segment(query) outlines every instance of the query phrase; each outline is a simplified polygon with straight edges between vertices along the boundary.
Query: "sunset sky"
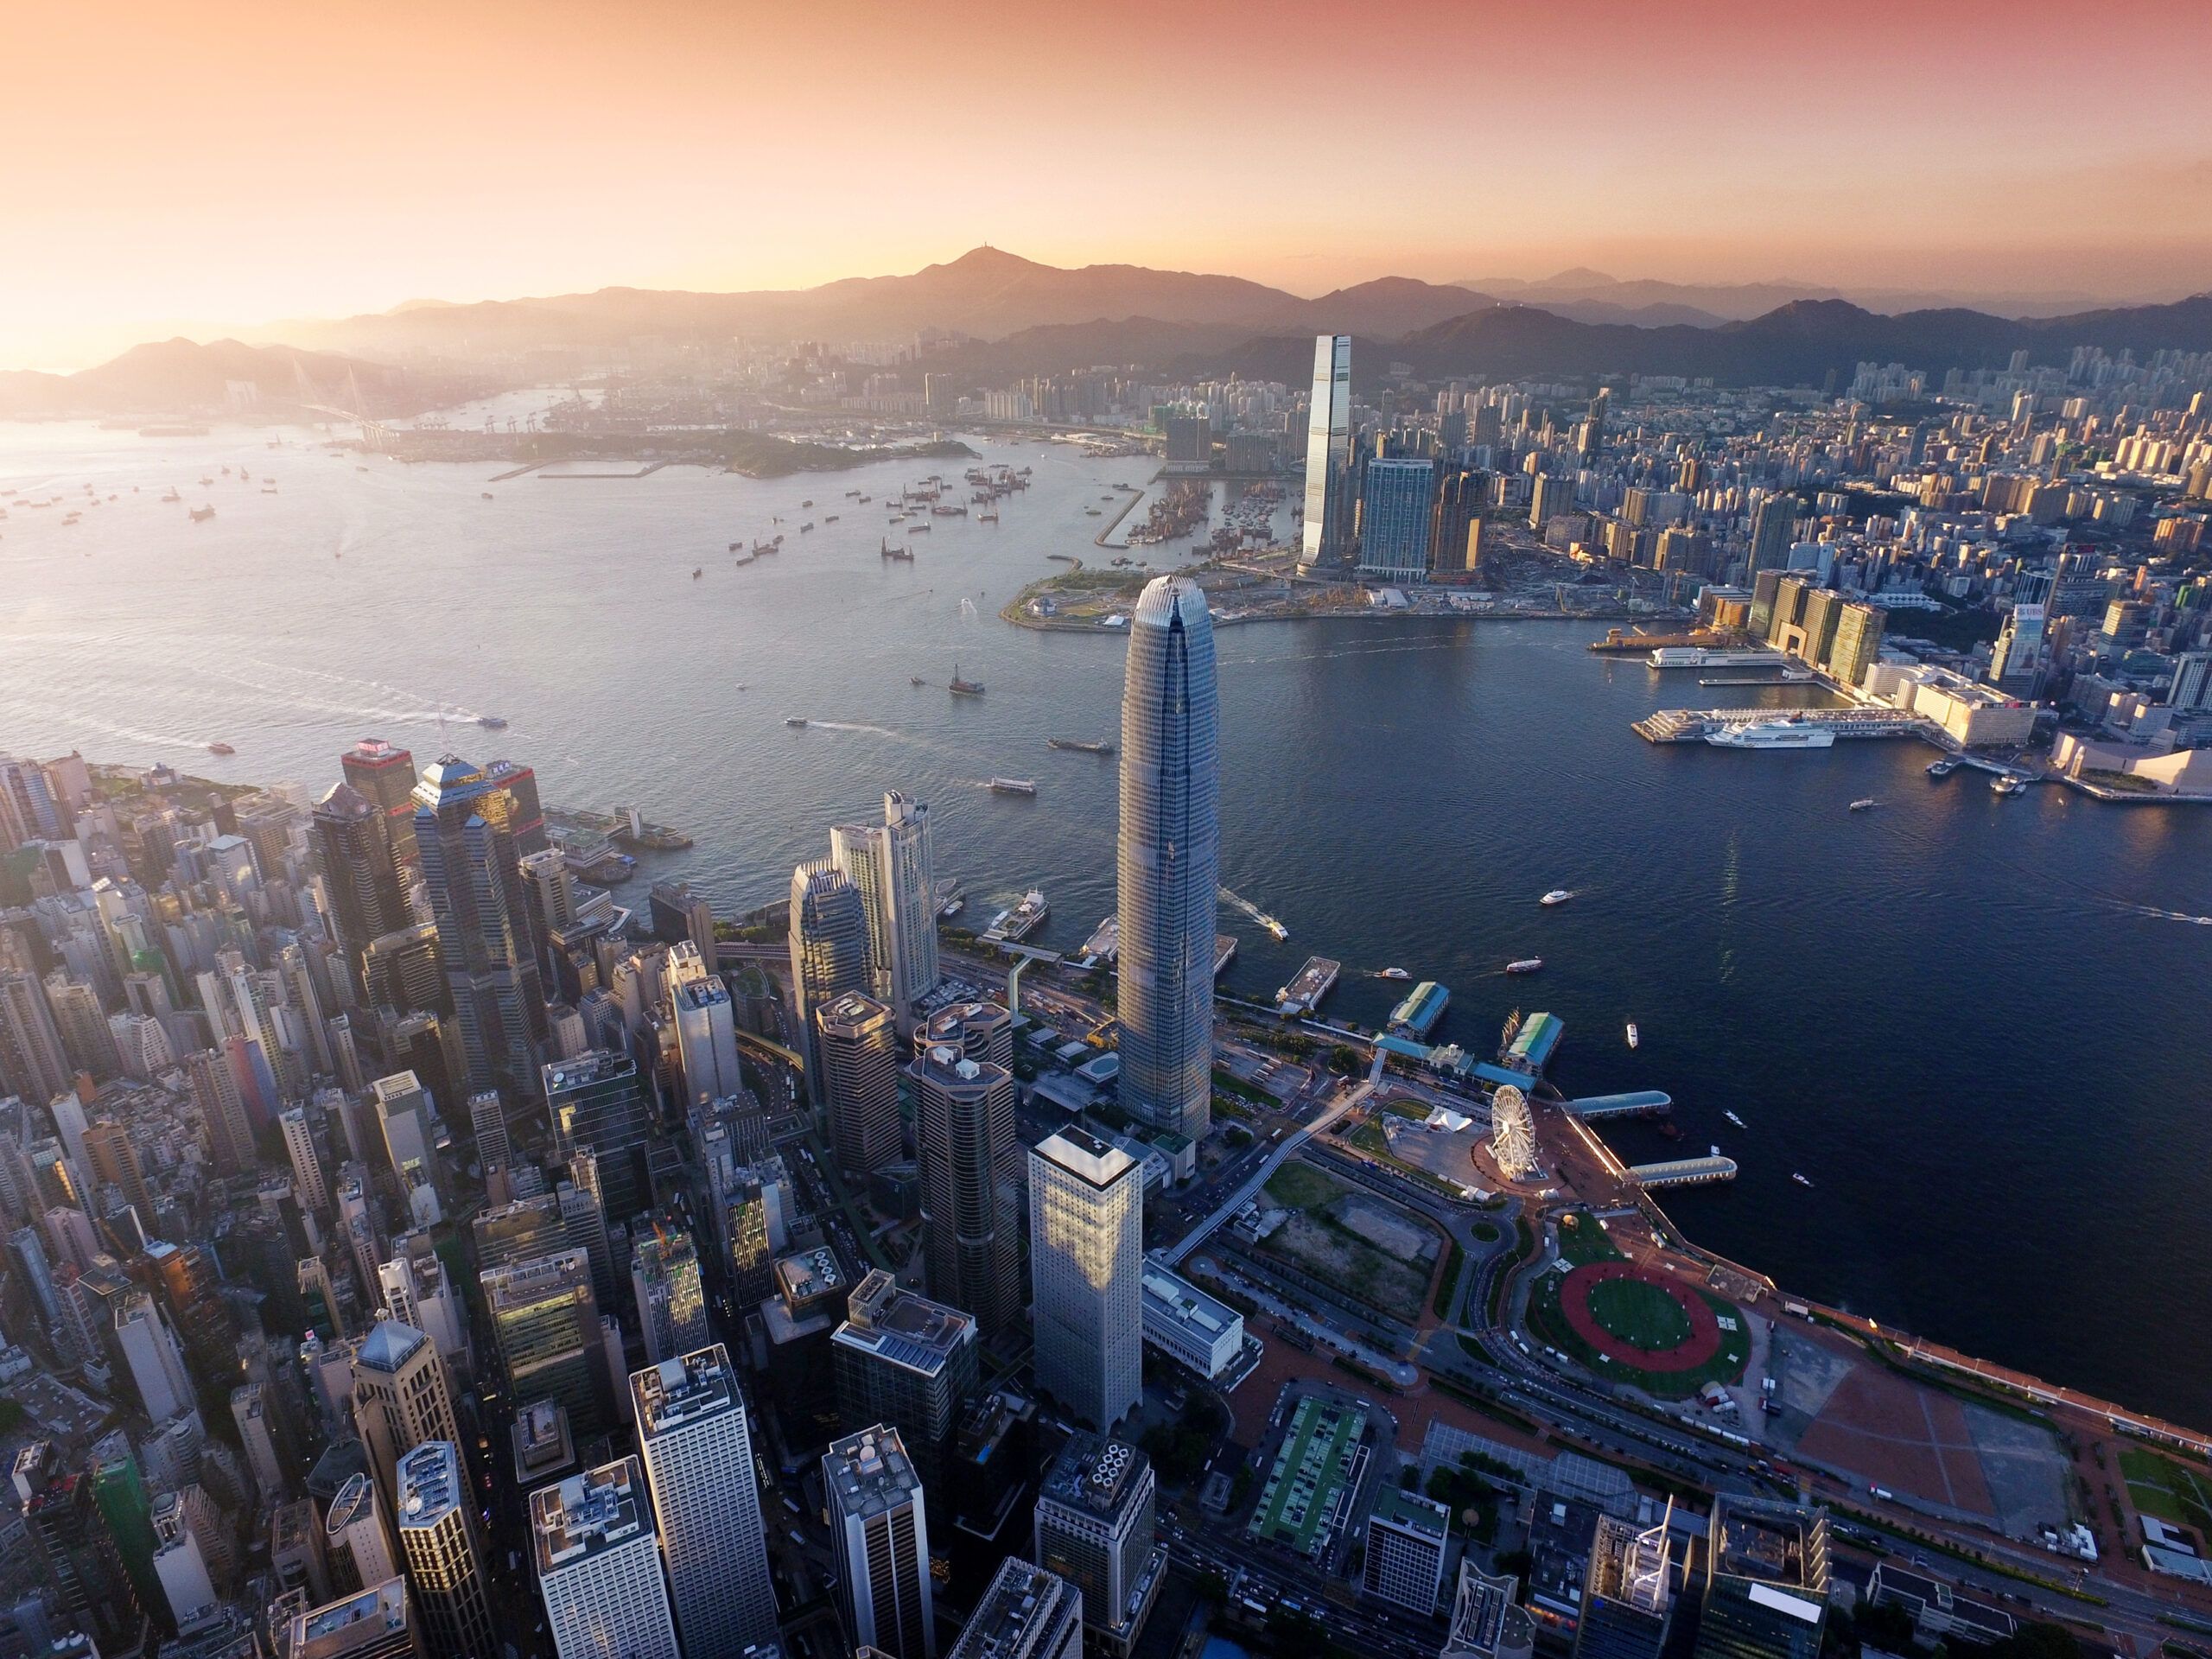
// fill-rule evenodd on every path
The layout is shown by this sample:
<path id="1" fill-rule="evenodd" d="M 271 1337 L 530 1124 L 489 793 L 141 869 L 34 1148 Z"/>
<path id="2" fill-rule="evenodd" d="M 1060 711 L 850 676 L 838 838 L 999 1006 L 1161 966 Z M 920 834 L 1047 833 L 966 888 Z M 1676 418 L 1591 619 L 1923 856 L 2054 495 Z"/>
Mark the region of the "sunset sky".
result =
<path id="1" fill-rule="evenodd" d="M 245 1 L 32 7 L 8 7 L 9 89 L 0 99 L 0 366 L 79 367 L 146 336 L 382 308 L 418 296 L 470 300 L 622 285 L 742 289 L 911 270 L 987 241 L 1054 264 L 1116 261 L 1230 271 L 1309 294 L 1377 275 L 1541 276 L 1568 264 L 1685 281 L 1756 279 L 2164 298 L 2212 287 L 2212 16 L 2204 0 L 1418 0 L 1393 6 L 1269 0 L 1032 3 L 505 3 L 277 5 Z"/>

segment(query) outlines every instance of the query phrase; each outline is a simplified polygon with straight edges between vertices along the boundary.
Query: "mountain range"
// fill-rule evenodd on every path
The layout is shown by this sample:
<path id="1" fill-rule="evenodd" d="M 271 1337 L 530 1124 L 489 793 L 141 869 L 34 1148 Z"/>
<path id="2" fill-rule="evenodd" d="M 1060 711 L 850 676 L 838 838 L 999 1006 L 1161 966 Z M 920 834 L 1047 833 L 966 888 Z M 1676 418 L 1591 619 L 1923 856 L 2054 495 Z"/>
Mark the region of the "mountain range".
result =
<path id="1" fill-rule="evenodd" d="M 1239 277 L 1120 265 L 1058 269 L 987 247 L 906 276 L 848 279 L 807 289 L 725 294 L 624 289 L 541 298 L 461 303 L 419 299 L 380 314 L 275 326 L 248 341 L 159 341 L 73 376 L 0 372 L 0 416 L 223 408 L 235 383 L 251 383 L 268 401 L 295 402 L 302 372 L 328 398 L 351 373 L 381 414 L 434 406 L 459 373 L 513 385 L 543 372 L 533 353 L 595 354 L 646 335 L 673 342 L 899 340 L 921 333 L 944 338 L 929 364 L 977 385 L 1108 364 L 1194 378 L 1230 372 L 1299 385 L 1310 377 L 1313 334 L 1352 334 L 1357 378 L 1371 385 L 1395 363 L 1423 376 L 1513 377 L 1631 372 L 1705 377 L 1726 385 L 1818 385 L 1868 359 L 1932 370 L 1999 366 L 2021 349 L 2036 363 L 2061 362 L 2072 348 L 2212 351 L 2212 294 L 2166 304 L 2103 308 L 2052 316 L 2006 316 L 1952 306 L 1887 313 L 1779 283 L 1721 289 L 1617 281 L 1596 271 L 1566 271 L 1541 284 L 1493 284 L 1560 295 L 1541 306 L 1453 284 L 1387 276 L 1309 299 Z M 1777 301 L 1748 318 L 1723 315 L 1750 302 Z"/>

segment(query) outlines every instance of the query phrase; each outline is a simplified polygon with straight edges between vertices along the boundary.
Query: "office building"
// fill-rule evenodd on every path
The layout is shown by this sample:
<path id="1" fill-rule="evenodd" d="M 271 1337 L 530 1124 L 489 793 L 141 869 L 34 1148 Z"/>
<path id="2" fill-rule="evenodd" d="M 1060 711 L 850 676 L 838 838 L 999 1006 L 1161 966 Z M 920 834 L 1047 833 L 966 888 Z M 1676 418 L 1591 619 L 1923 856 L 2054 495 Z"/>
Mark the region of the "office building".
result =
<path id="1" fill-rule="evenodd" d="M 1717 1497 L 1709 1521 L 1700 1617 L 1693 1659 L 1815 1659 L 1821 1649 L 1829 1583 L 1826 1511 L 1779 1502 L 1723 1496 Z"/>
<path id="2" fill-rule="evenodd" d="M 633 1299 L 648 1362 L 653 1363 L 705 1348 L 711 1340 L 697 1253 L 689 1230 L 657 1218 L 634 1242 L 631 1258 Z"/>
<path id="3" fill-rule="evenodd" d="M 428 1649 L 442 1659 L 497 1659 L 499 1649 L 467 1477 L 457 1445 L 435 1440 L 413 1448 L 399 1465 L 397 1518 L 400 1549 L 416 1598 L 416 1608 Z"/>
<path id="4" fill-rule="evenodd" d="M 727 1351 L 716 1343 L 632 1374 L 629 1386 L 677 1629 L 687 1654 L 736 1655 L 778 1637 L 778 1612 L 765 1545 L 765 1528 L 753 1462 L 748 1413 Z"/>
<path id="5" fill-rule="evenodd" d="M 1368 1519 L 1361 1582 L 1362 1594 L 1427 1618 L 1435 1613 L 1449 1545 L 1450 1510 L 1442 1503 L 1388 1484 L 1380 1489 Z"/>
<path id="6" fill-rule="evenodd" d="M 24 971 L 0 971 L 0 1090 L 34 1103 L 51 1100 L 71 1087 L 71 1073 L 39 976 Z"/>
<path id="7" fill-rule="evenodd" d="M 687 1106 L 696 1109 L 715 1100 L 746 1092 L 740 1069 L 733 1007 L 727 987 L 719 975 L 709 973 L 675 986 L 672 995 L 677 1043 Z"/>
<path id="8" fill-rule="evenodd" d="M 349 783 L 334 785 L 315 808 L 310 819 L 310 842 L 315 864 L 329 903 L 332 922 L 350 985 L 359 995 L 361 957 L 372 941 L 411 924 L 401 877 L 402 861 L 392 843 L 393 818 Z"/>
<path id="9" fill-rule="evenodd" d="M 1386 457 L 1370 460 L 1364 469 L 1359 516 L 1359 574 L 1364 580 L 1395 583 L 1425 582 L 1429 571 L 1436 468 L 1433 460 Z"/>
<path id="10" fill-rule="evenodd" d="M 1127 1443 L 1080 1432 L 1071 1440 L 1043 1477 L 1035 1511 L 1033 1554 L 1036 1562 L 1079 1591 L 1092 1652 L 1104 1659 L 1125 1659 L 1140 1635 L 1166 1574 L 1166 1550 L 1155 1541 L 1155 1476 L 1145 1453 Z"/>
<path id="11" fill-rule="evenodd" d="M 430 766 L 415 789 L 414 831 L 424 881 L 428 887 L 448 993 L 460 1030 L 469 1093 L 499 1087 L 519 1095 L 535 1077 L 546 1027 L 536 931 L 518 862 L 521 853 L 510 816 L 511 798 L 483 770 L 448 754 Z"/>
<path id="12" fill-rule="evenodd" d="M 650 1103 L 635 1060 L 628 1055 L 599 1048 L 573 1059 L 550 1063 L 542 1069 L 542 1085 L 557 1152 L 566 1159 L 588 1147 L 595 1157 L 601 1211 L 609 1224 L 626 1224 L 652 1206 L 646 1151 L 652 1128 Z"/>
<path id="13" fill-rule="evenodd" d="M 1109 1428 L 1141 1402 L 1142 1380 L 1142 1170 L 1127 1153 L 1071 1126 L 1058 1131 L 1028 1153 L 1031 1251 L 1036 1382 L 1075 1417 L 1101 1430 Z"/>
<path id="14" fill-rule="evenodd" d="M 1531 1659 L 1534 1650 L 1534 1620 L 1517 1601 L 1518 1581 L 1510 1575 L 1493 1577 L 1481 1573 L 1471 1560 L 1462 1557 L 1446 1638 L 1439 1659 Z"/>
<path id="15" fill-rule="evenodd" d="M 868 992 L 891 1008 L 902 1034 L 911 1028 L 915 1004 L 937 985 L 938 976 L 932 839 L 928 806 L 897 791 L 884 797 L 884 823 L 833 826 L 830 864 L 847 877 L 861 896 L 868 938 Z"/>
<path id="16" fill-rule="evenodd" d="M 1207 1381 L 1217 1381 L 1239 1361 L 1245 1342 L 1242 1314 L 1164 1267 L 1146 1262 L 1141 1271 L 1143 1338 L 1147 1343 Z"/>
<path id="17" fill-rule="evenodd" d="M 579 1438 L 606 1431 L 614 1424 L 613 1400 L 598 1304 L 584 1252 L 561 1250 L 487 1270 L 481 1274 L 483 1294 L 510 1401 L 519 1403 L 550 1398 L 563 1408 Z"/>
<path id="18" fill-rule="evenodd" d="M 1821 666 L 1836 681 L 1853 688 L 1862 685 L 1879 649 L 1887 619 L 1887 612 L 1878 606 L 1856 601 L 1843 604 L 1840 608 L 1832 642 Z"/>
<path id="19" fill-rule="evenodd" d="M 415 855 L 413 820 L 416 778 L 411 752 L 374 737 L 362 739 L 340 760 L 342 780 L 377 809 L 385 821 L 394 854 L 403 862 L 413 862 Z"/>
<path id="20" fill-rule="evenodd" d="M 1130 620 L 1122 707 L 1117 861 L 1121 1104 L 1139 1120 L 1198 1141 L 1210 1128 L 1218 852 L 1218 717 L 1213 638 L 1206 599 L 1197 583 L 1185 576 L 1161 576 L 1147 585 Z"/>
<path id="21" fill-rule="evenodd" d="M 1750 538 L 1749 570 L 1753 576 L 1766 570 L 1787 568 L 1795 538 L 1796 522 L 1801 504 L 1798 498 L 1790 494 L 1770 494 L 1763 499 L 1753 511 Z"/>
<path id="22" fill-rule="evenodd" d="M 1346 335 L 1317 335 L 1308 424 L 1307 455 L 1300 569 L 1304 571 L 1348 564 L 1352 531 L 1351 336 Z"/>
<path id="23" fill-rule="evenodd" d="M 1491 477 L 1485 472 L 1471 468 L 1448 467 L 1438 479 L 1430 543 L 1432 567 L 1440 577 L 1475 571 L 1479 564 L 1481 516 L 1488 499 Z"/>
<path id="24" fill-rule="evenodd" d="M 412 1447 L 429 1440 L 461 1441 L 448 1376 L 434 1342 L 418 1329 L 389 1319 L 378 1322 L 352 1356 L 353 1415 L 385 1502 L 396 1502 L 396 1473 L 400 1459 Z"/>
<path id="25" fill-rule="evenodd" d="M 404 1071 L 372 1081 L 372 1094 L 383 1148 L 399 1187 L 420 1227 L 435 1225 L 442 1217 L 437 1194 L 437 1142 L 440 1128 L 430 1095 L 413 1071 Z"/>
<path id="26" fill-rule="evenodd" d="M 673 1624 L 645 1482 L 639 1459 L 630 1456 L 533 1492 L 530 1501 L 533 1554 L 557 1659 L 683 1659 Z"/>
<path id="27" fill-rule="evenodd" d="M 215 1615 L 220 1604 L 206 1552 L 193 1529 L 182 1495 L 171 1491 L 153 1504 L 150 1519 L 156 1543 L 150 1564 L 161 1590 L 171 1627 L 181 1632 L 194 1630 Z"/>
<path id="28" fill-rule="evenodd" d="M 351 1475 L 332 1500 L 324 1516 L 323 1561 L 332 1592 L 343 1595 L 374 1586 L 399 1573 L 399 1565 L 374 1482 L 365 1471 Z"/>
<path id="29" fill-rule="evenodd" d="M 856 1646 L 873 1646 L 893 1659 L 935 1659 L 936 1640 L 925 1497 L 897 1428 L 880 1425 L 832 1441 L 823 1460 L 823 1486 L 838 1570 L 838 1589 L 846 1633 Z"/>
<path id="30" fill-rule="evenodd" d="M 125 1566 L 117 1536 L 95 1499 L 93 1478 L 84 1473 L 64 1473 L 59 1452 L 50 1441 L 35 1440 L 20 1448 L 11 1471 L 26 1529 L 54 1590 L 58 1605 L 75 1628 L 93 1637 L 104 1652 L 125 1654 L 136 1651 L 145 1640 L 147 1621 L 140 1595 Z"/>
<path id="31" fill-rule="evenodd" d="M 899 1287 L 892 1273 L 876 1268 L 867 1274 L 849 1295 L 846 1319 L 832 1336 L 832 1362 L 840 1419 L 849 1430 L 879 1422 L 896 1423 L 921 1480 L 938 1492 L 961 1417 L 979 1385 L 976 1321 L 967 1313 Z"/>
<path id="32" fill-rule="evenodd" d="M 415 1623 L 406 1580 L 394 1576 L 377 1585 L 311 1608 L 302 1606 L 291 1617 L 283 1641 L 289 1659 L 429 1659 L 435 1650 L 423 1647 Z"/>
<path id="33" fill-rule="evenodd" d="M 1531 488 L 1529 521 L 1531 528 L 1541 531 L 1552 521 L 1569 512 L 1573 505 L 1575 481 L 1572 476 L 1551 474 L 1539 474 L 1534 478 Z"/>
<path id="34" fill-rule="evenodd" d="M 814 1010 L 845 992 L 867 991 L 870 982 L 868 916 L 864 899 L 849 876 L 826 860 L 798 864 L 792 876 L 787 937 L 793 988 L 791 1012 L 801 1031 L 807 1080 L 817 1103 L 822 1092 L 819 1055 L 815 1036 Z"/>
<path id="35" fill-rule="evenodd" d="M 147 1417 L 158 1425 L 196 1410 L 196 1399 L 183 1351 L 168 1322 L 149 1293 L 134 1289 L 124 1295 L 114 1311 L 114 1339 L 126 1363 Z"/>
<path id="36" fill-rule="evenodd" d="M 932 1298 L 974 1315 L 982 1338 L 988 1342 L 1011 1324 L 1021 1307 L 1018 1236 L 1020 1166 L 1012 1074 L 1004 1065 L 969 1058 L 959 1048 L 940 1042 L 931 1046 L 913 1063 L 919 1172 L 922 1184 L 924 1250 Z"/>
<path id="37" fill-rule="evenodd" d="M 899 1061 L 899 1033 L 891 1007 L 871 997 L 849 990 L 834 997 L 816 1010 L 814 1039 L 821 1065 L 819 1095 L 828 1119 L 829 1139 L 839 1167 L 849 1179 L 862 1181 L 902 1156 L 902 1141 L 897 1071 Z"/>
<path id="38" fill-rule="evenodd" d="M 1666 1643 L 1674 1609 L 1669 1507 L 1667 1518 L 1654 1527 L 1640 1527 L 1611 1515 L 1600 1515 L 1592 1549 L 1575 1637 L 1574 1659 L 1657 1659 Z"/>
<path id="39" fill-rule="evenodd" d="M 1055 1573 L 1015 1557 L 1002 1561 L 998 1573 L 948 1654 L 948 1659 L 1080 1659 L 1084 1643 L 1085 1605 L 1080 1592 Z"/>
<path id="40" fill-rule="evenodd" d="M 2033 696 L 2040 683 L 2045 617 L 2044 607 L 2039 604 L 2018 604 L 2009 613 L 1993 645 L 1989 675 L 1990 683 L 2004 692 L 2017 696 Z"/>
<path id="41" fill-rule="evenodd" d="M 261 1383 L 253 1381 L 233 1388 L 231 1397 L 232 1414 L 249 1473 L 264 1501 L 273 1503 L 283 1495 L 289 1484 Z"/>

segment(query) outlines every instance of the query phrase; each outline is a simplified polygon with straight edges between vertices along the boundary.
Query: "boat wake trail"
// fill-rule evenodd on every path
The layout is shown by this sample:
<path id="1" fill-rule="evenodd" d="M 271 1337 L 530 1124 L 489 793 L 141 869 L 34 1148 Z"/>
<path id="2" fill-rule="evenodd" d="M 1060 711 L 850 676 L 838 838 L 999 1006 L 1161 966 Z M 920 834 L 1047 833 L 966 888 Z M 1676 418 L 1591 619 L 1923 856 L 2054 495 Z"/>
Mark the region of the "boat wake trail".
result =
<path id="1" fill-rule="evenodd" d="M 2147 918 L 2201 926 L 2212 927 L 2212 916 L 2191 914 L 2141 904 L 2127 904 L 2123 907 L 2133 913 Z"/>
<path id="2" fill-rule="evenodd" d="M 895 740 L 903 739 L 906 734 L 891 729 L 864 722 L 850 722 L 816 719 L 809 721 L 810 726 L 824 729 L 860 733 Z"/>
<path id="3" fill-rule="evenodd" d="M 1280 940 L 1287 938 L 1287 926 L 1231 890 L 1223 886 L 1217 889 L 1219 899 L 1245 914 Z"/>

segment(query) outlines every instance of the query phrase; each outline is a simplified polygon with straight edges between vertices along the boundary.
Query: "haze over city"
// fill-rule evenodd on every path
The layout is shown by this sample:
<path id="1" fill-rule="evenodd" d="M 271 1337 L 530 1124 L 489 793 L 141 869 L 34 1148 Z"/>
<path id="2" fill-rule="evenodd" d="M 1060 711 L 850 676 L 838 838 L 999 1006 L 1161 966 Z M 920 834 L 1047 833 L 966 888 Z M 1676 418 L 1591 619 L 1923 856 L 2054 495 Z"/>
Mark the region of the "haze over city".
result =
<path id="1" fill-rule="evenodd" d="M 140 2 L 117 8 L 25 10 L 10 29 L 17 75 L 0 120 L 12 167 L 0 287 L 0 366 L 75 370 L 145 338 L 235 333 L 282 319 L 621 286 L 723 289 L 791 287 L 920 268 L 986 240 L 1056 265 L 1122 263 L 1228 272 L 1309 294 L 1391 273 L 1445 282 L 1592 269 L 1693 283 L 1770 280 L 1924 293 L 2167 300 L 2202 288 L 2212 266 L 2212 146 L 2196 114 L 2212 99 L 2202 10 L 2185 0 L 2133 0 L 2100 10 L 2094 51 L 2083 52 L 2077 10 L 1996 0 L 1808 6 L 1708 0 L 1665 10 L 1598 0 L 1553 6 L 1418 4 L 1352 25 L 1331 4 L 1061 7 L 1017 21 L 995 5 L 792 7 L 753 3 L 395 5 L 361 14 L 233 1 L 192 6 Z"/>
<path id="2" fill-rule="evenodd" d="M 0 1659 L 2212 1659 L 2212 61 L 2202 1 L 1318 4 L 394 4 L 124 3 L 9 17 L 0 247 Z"/>

